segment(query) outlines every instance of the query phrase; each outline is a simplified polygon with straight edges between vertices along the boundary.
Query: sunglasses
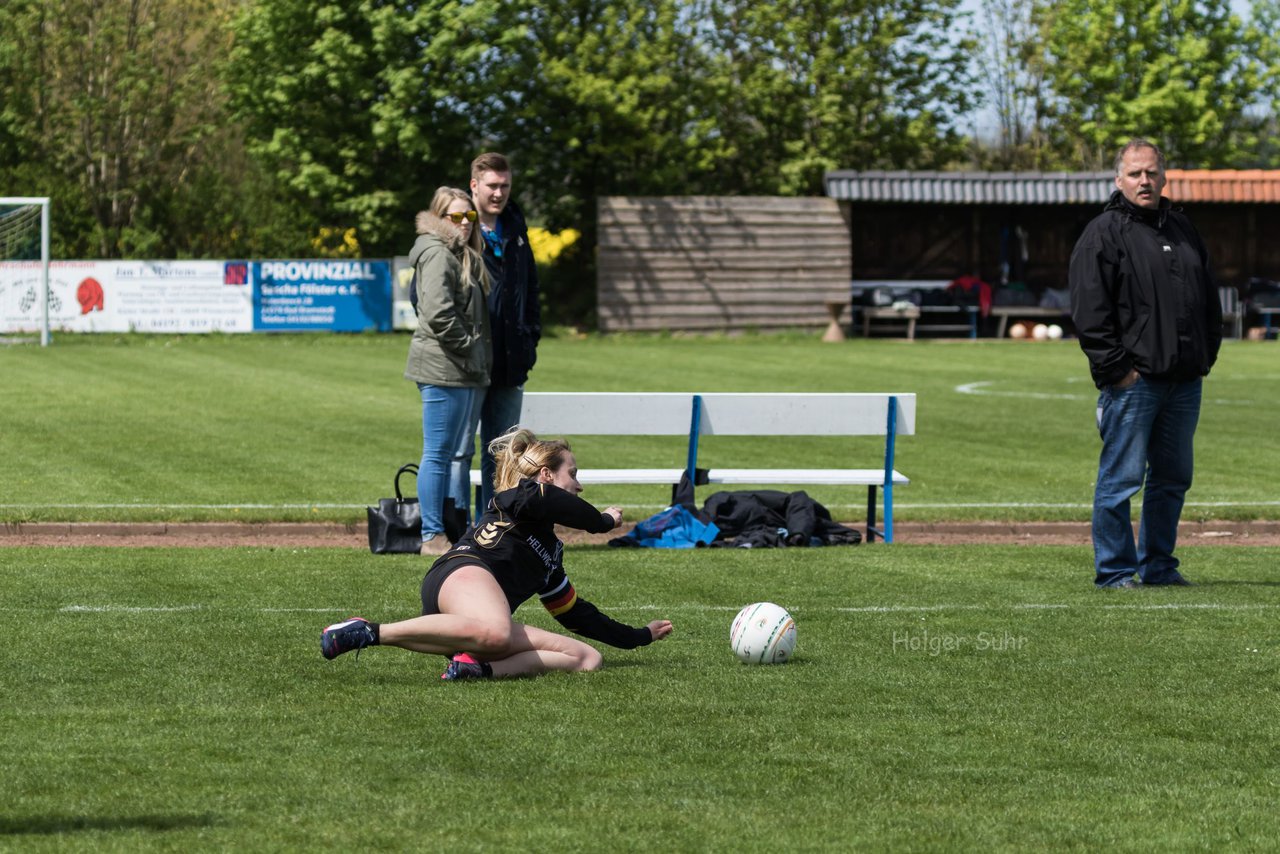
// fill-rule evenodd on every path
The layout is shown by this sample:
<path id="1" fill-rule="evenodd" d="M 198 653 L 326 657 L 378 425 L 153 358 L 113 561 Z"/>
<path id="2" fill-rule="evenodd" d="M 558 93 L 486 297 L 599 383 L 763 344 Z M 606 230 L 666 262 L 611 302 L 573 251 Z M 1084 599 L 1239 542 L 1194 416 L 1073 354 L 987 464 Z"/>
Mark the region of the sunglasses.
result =
<path id="1" fill-rule="evenodd" d="M 450 212 L 443 215 L 455 224 L 460 224 L 465 220 L 474 223 L 477 218 L 477 212 L 474 210 L 469 210 L 465 212 Z"/>

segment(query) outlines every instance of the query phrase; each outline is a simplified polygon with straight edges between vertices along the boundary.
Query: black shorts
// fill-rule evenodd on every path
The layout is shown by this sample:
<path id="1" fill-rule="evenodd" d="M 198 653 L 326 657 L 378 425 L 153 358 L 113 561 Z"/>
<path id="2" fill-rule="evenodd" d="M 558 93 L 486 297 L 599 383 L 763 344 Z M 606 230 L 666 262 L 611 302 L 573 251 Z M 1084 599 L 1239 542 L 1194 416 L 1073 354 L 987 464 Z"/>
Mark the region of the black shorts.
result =
<path id="1" fill-rule="evenodd" d="M 422 615 L 434 615 L 440 613 L 438 599 L 439 593 L 446 579 L 458 570 L 466 566 L 481 566 L 492 573 L 492 571 L 484 562 L 479 560 L 473 555 L 446 554 L 437 560 L 424 577 L 421 588 Z"/>

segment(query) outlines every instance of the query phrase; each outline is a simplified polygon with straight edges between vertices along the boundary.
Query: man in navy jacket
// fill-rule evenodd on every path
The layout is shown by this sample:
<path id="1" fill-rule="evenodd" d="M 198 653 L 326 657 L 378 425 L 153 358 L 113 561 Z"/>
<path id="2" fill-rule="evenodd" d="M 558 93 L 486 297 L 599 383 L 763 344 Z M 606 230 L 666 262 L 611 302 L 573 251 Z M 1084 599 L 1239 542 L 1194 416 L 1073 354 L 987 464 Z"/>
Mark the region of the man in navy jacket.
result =
<path id="1" fill-rule="evenodd" d="M 1106 588 L 1189 584 L 1178 571 L 1179 561 L 1173 556 L 1181 511 L 1193 474 L 1193 441 L 1200 409 L 1202 380 L 1216 360 L 1222 337 L 1221 308 L 1205 245 L 1191 223 L 1161 195 L 1166 181 L 1163 153 L 1149 141 L 1135 138 L 1122 148 L 1116 160 L 1116 189 L 1102 214 L 1089 223 L 1072 252 L 1069 274 L 1072 318 L 1099 394 L 1096 416 L 1102 444 L 1094 501 L 1092 527 L 1097 587 Z M 1136 549 L 1130 519 L 1130 500 L 1146 484 Z"/>
<path id="2" fill-rule="evenodd" d="M 470 499 L 469 475 L 478 427 L 481 440 L 481 503 L 476 512 L 483 512 L 493 494 L 494 461 L 487 448 L 491 441 L 519 423 L 522 405 L 523 387 L 536 360 L 536 349 L 542 332 L 537 271 L 522 210 L 511 200 L 512 171 L 506 156 L 489 151 L 476 157 L 471 166 L 470 190 L 484 241 L 484 258 L 491 283 L 488 301 L 493 347 L 493 360 L 490 385 L 475 396 L 472 416 L 452 463 L 450 493 L 457 508 L 469 515 Z"/>

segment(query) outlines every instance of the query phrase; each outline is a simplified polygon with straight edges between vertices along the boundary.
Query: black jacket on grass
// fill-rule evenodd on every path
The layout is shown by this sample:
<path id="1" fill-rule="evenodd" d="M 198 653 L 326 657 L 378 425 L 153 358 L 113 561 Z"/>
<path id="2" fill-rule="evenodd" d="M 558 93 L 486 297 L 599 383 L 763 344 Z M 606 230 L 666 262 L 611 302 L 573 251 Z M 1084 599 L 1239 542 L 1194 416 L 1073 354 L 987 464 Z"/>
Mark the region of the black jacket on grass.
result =
<path id="1" fill-rule="evenodd" d="M 1117 189 L 1100 215 L 1090 222 L 1076 244 L 1070 260 L 1069 279 L 1072 319 L 1096 385 L 1101 388 L 1120 382 L 1134 367 L 1146 379 L 1185 381 L 1206 375 L 1216 361 L 1222 338 L 1221 308 L 1205 245 L 1187 217 L 1173 208 L 1165 197 L 1155 211 L 1132 204 Z"/>

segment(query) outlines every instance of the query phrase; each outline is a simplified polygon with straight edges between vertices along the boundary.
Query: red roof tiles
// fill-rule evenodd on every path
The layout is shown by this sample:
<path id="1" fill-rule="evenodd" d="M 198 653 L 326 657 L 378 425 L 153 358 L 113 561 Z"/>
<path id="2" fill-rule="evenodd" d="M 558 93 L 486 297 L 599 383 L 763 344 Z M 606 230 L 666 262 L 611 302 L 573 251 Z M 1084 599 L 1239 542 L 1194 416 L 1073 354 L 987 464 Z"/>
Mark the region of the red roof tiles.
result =
<path id="1" fill-rule="evenodd" d="M 1176 202 L 1269 203 L 1280 203 L 1280 170 L 1192 170 L 1170 169 L 1166 172 L 1167 182 L 1163 194 Z"/>

